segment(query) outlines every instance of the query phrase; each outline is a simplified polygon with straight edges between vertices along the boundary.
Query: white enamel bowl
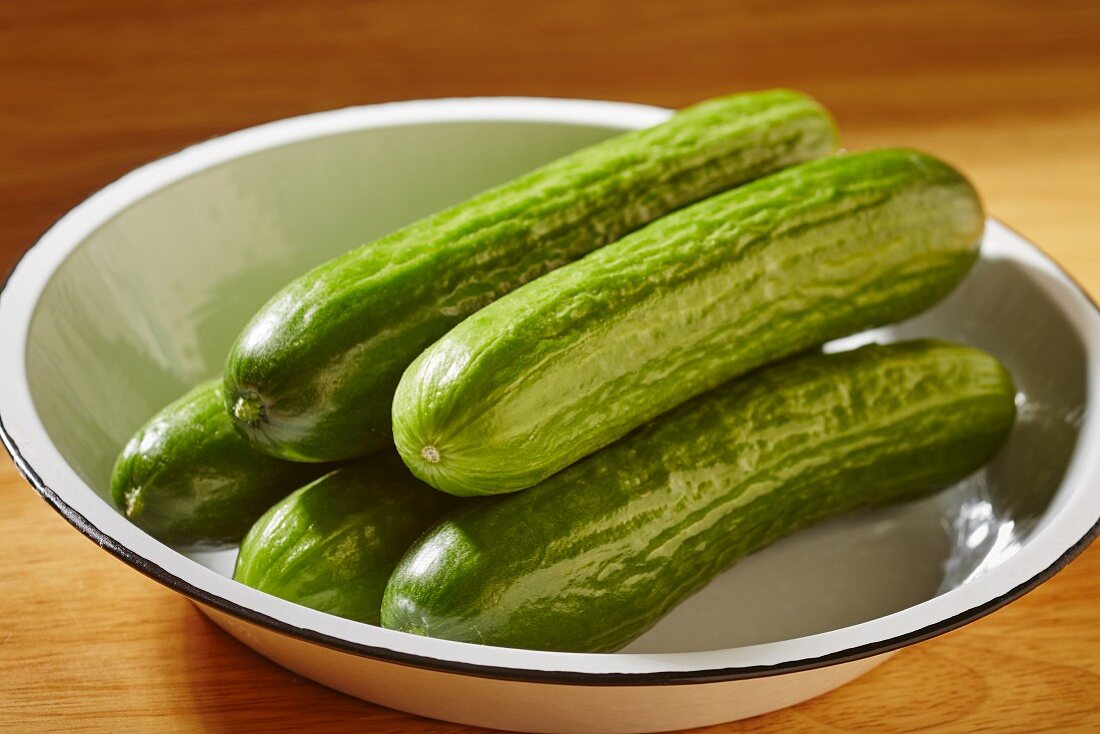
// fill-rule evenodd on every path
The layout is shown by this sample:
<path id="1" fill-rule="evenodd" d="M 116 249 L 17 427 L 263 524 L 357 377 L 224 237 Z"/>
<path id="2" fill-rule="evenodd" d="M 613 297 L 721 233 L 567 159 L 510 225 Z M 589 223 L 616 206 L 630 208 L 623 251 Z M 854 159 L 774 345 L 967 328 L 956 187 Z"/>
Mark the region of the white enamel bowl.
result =
<path id="1" fill-rule="evenodd" d="M 0 412 L 4 443 L 33 487 L 78 529 L 111 553 L 192 600 L 228 632 L 278 663 L 333 688 L 395 708 L 448 720 L 523 731 L 639 732 L 691 727 L 755 715 L 819 695 L 868 671 L 893 651 L 971 621 L 1023 594 L 1058 570 L 1096 535 L 1100 506 L 1097 412 L 1090 405 L 1100 366 L 1100 316 L 1083 292 L 1033 245 L 991 220 L 980 263 L 960 289 L 936 309 L 907 324 L 853 340 L 937 334 L 991 350 L 1011 368 L 1020 387 L 1020 421 L 1006 450 L 980 475 L 921 503 L 836 521 L 790 538 L 734 567 L 621 654 L 569 654 L 503 649 L 422 638 L 339 619 L 265 595 L 228 579 L 234 552 L 183 555 L 132 526 L 108 501 L 108 474 L 117 450 L 146 417 L 200 379 L 217 373 L 231 340 L 254 310 L 290 278 L 318 262 L 587 143 L 665 120 L 668 110 L 626 104 L 543 99 L 474 99 L 400 103 L 324 113 L 286 120 L 214 139 L 153 162 L 103 189 L 61 219 L 21 260 L 0 296 Z"/>

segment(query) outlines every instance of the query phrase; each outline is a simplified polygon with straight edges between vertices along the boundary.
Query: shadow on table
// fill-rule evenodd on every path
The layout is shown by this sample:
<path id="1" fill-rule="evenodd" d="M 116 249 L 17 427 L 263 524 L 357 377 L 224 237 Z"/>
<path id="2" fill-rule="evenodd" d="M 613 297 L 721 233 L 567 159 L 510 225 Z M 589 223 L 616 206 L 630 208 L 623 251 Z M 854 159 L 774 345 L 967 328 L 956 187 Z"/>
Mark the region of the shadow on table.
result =
<path id="1" fill-rule="evenodd" d="M 193 717 L 202 721 L 203 730 L 209 732 L 341 731 L 372 732 L 431 732 L 441 734 L 461 734 L 480 730 L 414 716 L 365 702 L 326 688 L 276 665 L 227 635 L 193 606 L 186 613 L 195 618 L 189 626 L 196 633 L 185 648 L 183 673 L 191 697 Z"/>

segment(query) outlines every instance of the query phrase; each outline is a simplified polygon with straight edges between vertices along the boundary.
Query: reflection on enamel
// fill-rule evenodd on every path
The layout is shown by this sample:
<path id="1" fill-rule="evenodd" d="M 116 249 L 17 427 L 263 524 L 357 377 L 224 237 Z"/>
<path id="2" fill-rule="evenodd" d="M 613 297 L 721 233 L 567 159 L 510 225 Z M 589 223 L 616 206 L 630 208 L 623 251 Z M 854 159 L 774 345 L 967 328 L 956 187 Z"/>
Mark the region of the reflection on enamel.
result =
<path id="1" fill-rule="evenodd" d="M 979 547 L 989 534 L 989 524 L 982 524 L 973 530 L 965 540 L 966 547 L 973 549 Z"/>
<path id="2" fill-rule="evenodd" d="M 955 555 L 946 562 L 944 579 L 939 594 L 976 578 L 1003 563 L 1017 553 L 1021 546 L 1021 536 L 1014 521 L 1006 518 L 999 517 L 992 503 L 986 499 L 975 498 L 961 505 L 953 524 L 954 535 L 957 539 Z M 982 486 L 982 476 L 970 480 L 977 483 L 977 491 L 982 494 L 989 488 Z"/>
<path id="3" fill-rule="evenodd" d="M 990 569 L 997 567 L 1017 553 L 1021 546 L 1020 540 L 1014 530 L 1016 524 L 1012 521 L 1006 521 L 997 528 L 995 537 L 992 546 L 981 563 L 970 576 L 968 580 L 975 578 Z"/>

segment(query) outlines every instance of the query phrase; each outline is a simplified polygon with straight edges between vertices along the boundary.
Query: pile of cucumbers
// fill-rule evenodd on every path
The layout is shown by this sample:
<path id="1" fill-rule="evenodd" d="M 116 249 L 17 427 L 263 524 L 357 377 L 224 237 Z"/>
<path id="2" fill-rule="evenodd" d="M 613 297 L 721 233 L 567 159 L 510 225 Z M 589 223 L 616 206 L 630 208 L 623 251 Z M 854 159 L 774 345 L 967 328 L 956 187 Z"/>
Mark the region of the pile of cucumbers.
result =
<path id="1" fill-rule="evenodd" d="M 663 124 L 593 145 L 325 263 L 290 283 L 256 314 L 231 349 L 222 378 L 199 386 L 155 415 L 122 450 L 110 482 L 115 502 L 132 521 L 167 544 L 195 547 L 241 543 L 234 578 L 257 589 L 327 612 L 389 628 L 446 639 L 532 649 L 595 652 L 619 650 L 735 561 L 800 528 L 838 514 L 918 498 L 961 480 L 994 457 L 1016 419 L 1012 377 L 994 357 L 974 348 L 936 340 L 918 340 L 822 355 L 824 342 L 914 316 L 949 294 L 976 261 L 985 221 L 973 187 L 954 168 L 922 152 L 891 149 L 841 154 L 828 112 L 801 93 L 774 90 L 714 99 L 682 111 Z"/>

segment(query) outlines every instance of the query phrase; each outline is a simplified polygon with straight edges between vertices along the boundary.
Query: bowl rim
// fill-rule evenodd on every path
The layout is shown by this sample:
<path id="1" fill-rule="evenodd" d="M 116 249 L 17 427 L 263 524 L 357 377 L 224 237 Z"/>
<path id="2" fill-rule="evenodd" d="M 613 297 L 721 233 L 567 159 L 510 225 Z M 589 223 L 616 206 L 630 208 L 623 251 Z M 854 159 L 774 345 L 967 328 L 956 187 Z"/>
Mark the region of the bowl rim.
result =
<path id="1" fill-rule="evenodd" d="M 0 438 L 19 471 L 42 497 L 75 528 L 105 550 L 151 578 L 198 603 L 283 634 L 344 652 L 392 663 L 445 672 L 507 680 L 558 684 L 627 686 L 710 683 L 792 673 L 883 654 L 960 627 L 1011 602 L 1053 576 L 1100 534 L 1100 492 L 1091 498 L 1086 490 L 1100 479 L 1100 459 L 1076 450 L 1060 489 L 1067 491 L 1065 505 L 1034 532 L 1019 554 L 975 580 L 899 612 L 838 630 L 758 645 L 690 653 L 572 653 L 520 650 L 432 639 L 345 620 L 281 600 L 227 579 L 142 533 L 80 479 L 51 442 L 33 404 L 25 369 L 30 323 L 46 284 L 65 260 L 94 231 L 122 211 L 171 184 L 212 167 L 284 145 L 375 128 L 461 122 L 523 122 L 597 126 L 626 131 L 658 123 L 672 114 L 670 110 L 622 102 L 521 97 L 485 97 L 406 101 L 346 108 L 279 120 L 207 140 L 146 163 L 99 190 L 56 221 L 18 260 L 0 287 L 0 343 L 11 346 L 0 357 Z M 1051 276 L 1045 290 L 1077 331 L 1086 352 L 1086 376 L 1089 386 L 1100 380 L 1100 311 L 1086 291 L 1051 258 L 1006 225 L 989 219 L 982 256 L 1018 260 Z M 1088 445 L 1100 427 L 1100 416 L 1086 410 L 1077 445 Z"/>

